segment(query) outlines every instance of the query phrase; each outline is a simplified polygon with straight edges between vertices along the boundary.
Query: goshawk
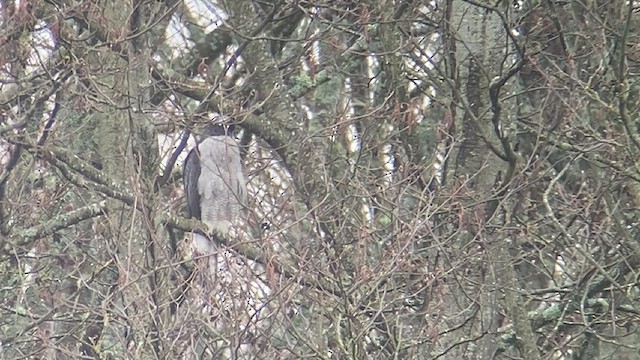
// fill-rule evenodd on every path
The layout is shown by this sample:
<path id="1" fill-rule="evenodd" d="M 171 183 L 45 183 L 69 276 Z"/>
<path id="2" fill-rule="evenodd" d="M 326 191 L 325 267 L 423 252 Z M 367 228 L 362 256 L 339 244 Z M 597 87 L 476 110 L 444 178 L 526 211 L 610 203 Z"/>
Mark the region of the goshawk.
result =
<path id="1" fill-rule="evenodd" d="M 219 123 L 211 123 L 198 134 L 195 130 L 197 145 L 191 150 L 186 159 L 183 174 L 183 182 L 190 216 L 201 220 L 209 227 L 209 235 L 213 235 L 214 231 L 223 236 L 228 236 L 231 224 L 237 224 L 242 219 L 247 195 L 246 186 L 239 146 L 234 137 L 234 125 Z"/>

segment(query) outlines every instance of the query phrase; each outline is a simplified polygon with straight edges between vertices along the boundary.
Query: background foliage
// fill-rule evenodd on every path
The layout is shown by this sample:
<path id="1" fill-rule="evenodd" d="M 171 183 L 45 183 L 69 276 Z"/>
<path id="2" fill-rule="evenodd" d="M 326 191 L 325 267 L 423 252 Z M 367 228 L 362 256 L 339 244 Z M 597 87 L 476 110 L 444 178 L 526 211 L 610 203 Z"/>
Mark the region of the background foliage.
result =
<path id="1" fill-rule="evenodd" d="M 276 359 L 638 359 L 639 300 L 640 128 L 638 124 L 640 36 L 636 1 L 572 0 L 477 1 L 467 0 L 405 1 L 294 1 L 132 0 L 128 1 L 2 0 L 0 12 L 0 357 L 10 359 L 160 359 L 243 358 Z M 220 246 L 216 261 L 206 261 L 192 245 L 190 233 L 202 224 L 185 218 L 180 163 L 192 145 L 188 131 L 221 114 L 235 119 L 251 192 L 246 218 Z"/>

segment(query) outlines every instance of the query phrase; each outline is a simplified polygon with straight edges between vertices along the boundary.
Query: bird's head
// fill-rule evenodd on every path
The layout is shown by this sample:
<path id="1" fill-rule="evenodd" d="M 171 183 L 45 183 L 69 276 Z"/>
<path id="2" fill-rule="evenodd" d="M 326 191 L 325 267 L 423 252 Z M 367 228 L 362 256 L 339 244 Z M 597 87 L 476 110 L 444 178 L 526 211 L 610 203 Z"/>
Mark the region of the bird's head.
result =
<path id="1" fill-rule="evenodd" d="M 206 137 L 211 136 L 234 136 L 235 129 L 235 125 L 230 119 L 222 120 L 218 119 L 214 119 L 209 122 L 195 127 L 192 131 L 193 134 L 197 136 L 202 136 Z"/>
<path id="2" fill-rule="evenodd" d="M 212 123 L 204 127 L 203 134 L 209 136 L 225 136 L 223 135 L 233 136 L 235 129 L 235 124 L 223 123 Z"/>

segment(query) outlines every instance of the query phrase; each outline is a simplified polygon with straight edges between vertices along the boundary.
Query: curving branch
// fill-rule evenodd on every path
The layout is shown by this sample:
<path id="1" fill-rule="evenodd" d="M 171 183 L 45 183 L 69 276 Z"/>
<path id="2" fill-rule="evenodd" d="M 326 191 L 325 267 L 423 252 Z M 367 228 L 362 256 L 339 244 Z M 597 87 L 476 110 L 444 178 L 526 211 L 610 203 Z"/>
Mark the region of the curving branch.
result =
<path id="1" fill-rule="evenodd" d="M 85 220 L 106 214 L 106 200 L 88 205 L 72 211 L 58 215 L 45 222 L 29 228 L 21 230 L 11 235 L 1 243 L 4 251 L 7 251 L 7 245 L 12 246 L 24 247 L 34 240 L 51 235 L 57 231 L 64 229 L 77 224 Z"/>
<path id="2" fill-rule="evenodd" d="M 337 286 L 323 279 L 300 276 L 299 271 L 295 270 L 300 266 L 289 262 L 284 258 L 267 258 L 262 250 L 250 243 L 242 242 L 235 242 L 231 241 L 227 238 L 217 235 L 215 241 L 231 249 L 241 256 L 258 263 L 266 267 L 270 267 L 274 269 L 276 273 L 282 276 L 308 288 L 317 290 L 327 294 L 330 294 L 338 298 L 342 298 L 347 295 Z M 165 224 L 177 230 L 188 232 L 199 232 L 207 228 L 205 224 L 198 220 L 174 216 L 166 216 L 161 221 Z"/>

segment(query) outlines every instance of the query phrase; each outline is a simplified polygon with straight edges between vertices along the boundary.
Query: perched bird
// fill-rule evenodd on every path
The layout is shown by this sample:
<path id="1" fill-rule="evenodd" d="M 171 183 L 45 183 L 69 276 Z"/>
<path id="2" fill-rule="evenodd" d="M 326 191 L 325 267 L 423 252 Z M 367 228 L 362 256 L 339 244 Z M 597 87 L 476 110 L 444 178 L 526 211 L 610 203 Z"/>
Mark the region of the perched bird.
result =
<path id="1" fill-rule="evenodd" d="M 200 134 L 196 133 L 196 139 L 197 145 L 189 152 L 184 165 L 183 180 L 188 208 L 190 216 L 199 219 L 207 225 L 210 235 L 217 235 L 228 236 L 231 225 L 241 221 L 246 203 L 247 192 L 239 146 L 234 137 L 234 125 L 219 123 L 211 123 L 203 129 Z"/>

